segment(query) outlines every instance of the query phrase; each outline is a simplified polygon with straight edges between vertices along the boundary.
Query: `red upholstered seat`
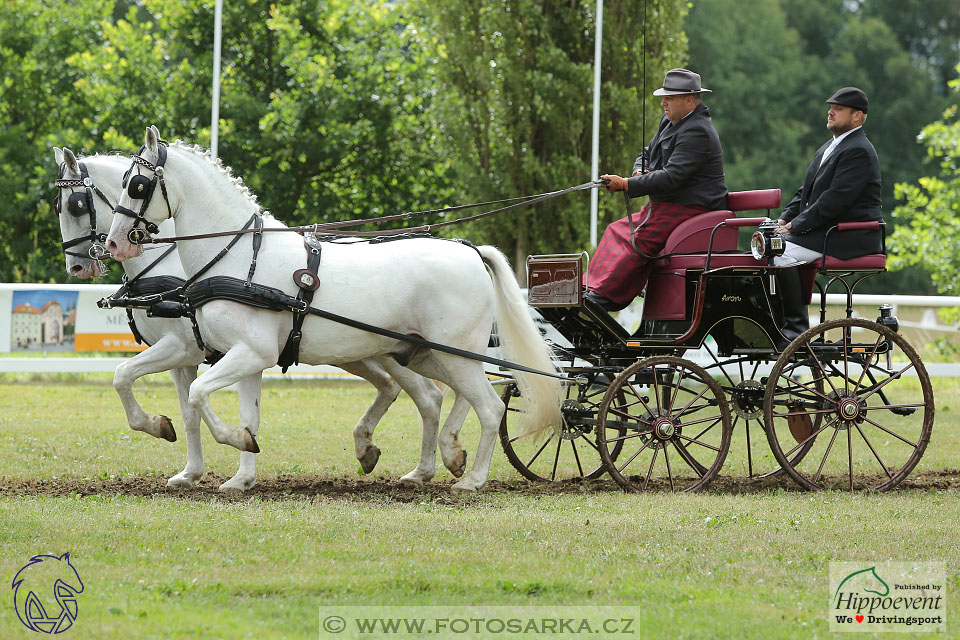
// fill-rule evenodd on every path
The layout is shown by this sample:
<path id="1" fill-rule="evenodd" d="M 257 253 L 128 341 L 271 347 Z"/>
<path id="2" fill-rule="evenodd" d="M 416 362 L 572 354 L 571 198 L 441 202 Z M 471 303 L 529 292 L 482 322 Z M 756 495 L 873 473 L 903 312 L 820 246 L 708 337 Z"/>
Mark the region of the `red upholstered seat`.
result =
<path id="1" fill-rule="evenodd" d="M 840 259 L 827 255 L 825 267 L 828 270 L 872 270 L 876 269 L 881 270 L 885 270 L 886 258 L 886 254 L 872 254 L 845 260 Z M 814 263 L 818 268 L 822 261 L 818 260 Z"/>
<path id="2" fill-rule="evenodd" d="M 733 266 L 754 267 L 765 266 L 765 261 L 757 261 L 748 253 L 721 253 L 737 251 L 738 227 L 730 224 L 716 228 L 724 220 L 734 219 L 736 211 L 767 210 L 779 207 L 782 194 L 779 189 L 762 190 L 728 193 L 728 210 L 722 210 L 707 212 L 685 221 L 672 231 L 662 252 L 666 257 L 656 260 L 649 278 L 643 315 L 644 319 L 685 320 L 687 310 L 686 273 L 688 269 L 704 269 L 707 264 L 707 251 L 711 252 L 709 265 L 710 269 Z M 668 255 L 682 252 L 689 255 Z M 710 245 L 711 234 L 714 241 Z"/>
<path id="3" fill-rule="evenodd" d="M 733 216 L 731 210 L 720 210 L 702 213 L 679 224 L 670 234 L 661 254 L 703 252 L 708 250 L 710 237 L 716 225 Z M 737 241 L 737 233 L 735 229 L 728 229 L 722 226 L 714 236 L 713 251 L 730 251 L 736 249 Z"/>

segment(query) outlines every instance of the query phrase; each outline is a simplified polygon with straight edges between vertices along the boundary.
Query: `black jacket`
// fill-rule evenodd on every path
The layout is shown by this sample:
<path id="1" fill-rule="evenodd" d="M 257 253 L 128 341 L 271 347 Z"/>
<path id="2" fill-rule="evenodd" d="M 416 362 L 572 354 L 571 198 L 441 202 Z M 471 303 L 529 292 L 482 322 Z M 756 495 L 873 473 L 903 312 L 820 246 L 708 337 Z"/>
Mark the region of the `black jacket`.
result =
<path id="1" fill-rule="evenodd" d="M 792 223 L 792 232 L 786 236 L 787 240 L 814 251 L 823 252 L 825 237 L 828 229 L 839 222 L 882 220 L 881 207 L 881 179 L 877 153 L 861 128 L 849 134 L 834 150 L 820 168 L 820 160 L 830 142 L 821 146 L 807 172 L 803 185 L 782 211 L 780 218 Z M 831 231 L 826 253 L 831 256 L 844 259 L 882 252 L 880 230 Z"/>
<path id="2" fill-rule="evenodd" d="M 629 178 L 627 182 L 629 197 L 649 195 L 652 201 L 670 202 L 706 207 L 709 211 L 726 209 L 727 189 L 725 185 L 721 144 L 706 106 L 701 103 L 685 118 L 675 126 L 663 115 L 656 133 L 644 152 L 649 160 L 646 166 L 649 173 Z M 640 170 L 643 153 L 634 164 L 634 172 Z"/>

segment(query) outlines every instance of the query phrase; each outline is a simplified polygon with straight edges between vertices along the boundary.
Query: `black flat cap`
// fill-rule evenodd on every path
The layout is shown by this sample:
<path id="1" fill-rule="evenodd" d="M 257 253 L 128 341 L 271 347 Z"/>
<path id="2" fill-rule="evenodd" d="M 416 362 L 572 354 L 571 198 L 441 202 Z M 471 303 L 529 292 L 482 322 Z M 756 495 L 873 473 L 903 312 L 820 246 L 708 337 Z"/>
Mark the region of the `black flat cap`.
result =
<path id="1" fill-rule="evenodd" d="M 832 96 L 825 103 L 847 106 L 861 111 L 867 114 L 868 106 L 868 100 L 866 94 L 861 90 L 855 87 L 845 87 L 840 89 Z"/>

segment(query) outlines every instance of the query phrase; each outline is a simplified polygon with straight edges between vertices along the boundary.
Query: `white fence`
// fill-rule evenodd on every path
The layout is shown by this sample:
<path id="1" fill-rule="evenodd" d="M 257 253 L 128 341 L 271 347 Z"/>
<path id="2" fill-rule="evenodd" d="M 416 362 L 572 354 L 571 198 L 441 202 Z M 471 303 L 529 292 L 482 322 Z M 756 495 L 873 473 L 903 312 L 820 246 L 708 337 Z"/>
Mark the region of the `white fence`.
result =
<path id="1" fill-rule="evenodd" d="M 96 300 L 115 291 L 116 285 L 4 284 L 0 283 L 0 352 L 11 352 L 0 356 L 0 373 L 17 372 L 112 372 L 125 357 L 106 357 L 95 348 L 99 341 L 109 345 L 103 350 L 122 350 L 134 343 L 127 328 L 125 311 L 118 309 L 107 311 L 96 308 Z M 900 318 L 901 327 L 950 335 L 957 332 L 957 326 L 940 324 L 935 310 L 944 307 L 960 307 L 960 297 L 933 296 L 854 295 L 854 306 L 876 308 L 881 304 L 892 304 L 896 316 L 899 308 L 913 316 L 920 315 L 919 321 Z M 69 338 L 50 350 L 37 343 L 19 346 L 14 338 L 15 326 L 14 311 L 18 309 L 18 318 L 32 320 L 36 325 L 37 319 L 25 317 L 25 313 L 40 314 L 40 309 L 52 301 L 62 307 L 62 316 Z M 347 378 L 352 376 L 333 366 L 298 365 L 290 368 L 285 377 Z M 926 365 L 931 376 L 960 376 L 960 363 L 931 363 Z M 641 303 L 620 312 L 618 319 L 626 327 L 639 321 Z M 827 306 L 844 308 L 847 299 L 841 294 L 827 294 Z M 62 352 L 76 350 L 88 350 L 92 355 L 63 357 Z M 819 305 L 819 294 L 815 295 L 810 311 L 816 322 Z M 281 376 L 279 366 L 266 371 L 269 376 Z M 30 357 L 18 357 L 17 351 L 34 352 Z M 924 309 L 920 314 L 906 309 Z M 49 317 L 51 312 L 48 307 L 44 312 Z M 45 333 L 52 333 L 44 326 Z"/>

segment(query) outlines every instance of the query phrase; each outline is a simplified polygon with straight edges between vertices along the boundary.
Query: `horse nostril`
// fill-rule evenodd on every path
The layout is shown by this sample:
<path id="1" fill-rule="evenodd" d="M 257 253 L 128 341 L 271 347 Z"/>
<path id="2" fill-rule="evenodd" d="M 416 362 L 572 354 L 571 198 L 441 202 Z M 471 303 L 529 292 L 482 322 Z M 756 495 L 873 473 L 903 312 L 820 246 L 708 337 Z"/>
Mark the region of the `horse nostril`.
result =
<path id="1" fill-rule="evenodd" d="M 83 271 L 83 267 L 80 265 L 72 265 L 70 269 L 71 273 L 75 274 L 79 273 Z"/>

